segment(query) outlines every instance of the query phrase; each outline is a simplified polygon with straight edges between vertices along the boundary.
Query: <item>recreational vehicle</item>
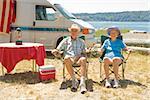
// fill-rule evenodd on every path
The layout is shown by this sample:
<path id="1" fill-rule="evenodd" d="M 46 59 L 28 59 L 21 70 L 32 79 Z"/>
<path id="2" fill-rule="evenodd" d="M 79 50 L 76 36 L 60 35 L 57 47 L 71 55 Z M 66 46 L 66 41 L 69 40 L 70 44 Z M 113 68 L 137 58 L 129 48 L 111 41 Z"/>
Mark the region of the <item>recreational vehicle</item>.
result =
<path id="1" fill-rule="evenodd" d="M 67 11 L 59 4 L 53 4 L 50 2 L 46 0 L 14 0 L 15 2 L 13 8 L 16 15 L 15 14 L 16 17 L 14 23 L 11 23 L 10 28 L 10 30 L 8 34 L 3 32 L 0 33 L 0 42 L 15 42 L 16 40 L 17 34 L 16 29 L 19 28 L 21 29 L 22 38 L 23 42 L 32 42 L 43 43 L 47 49 L 52 49 L 56 47 L 63 38 L 63 36 L 68 35 L 69 35 L 68 27 L 69 27 L 73 24 L 78 24 L 82 30 L 80 35 L 86 36 L 85 37 L 86 43 L 89 43 L 88 39 L 89 41 L 92 37 L 93 39 L 93 34 L 95 31 L 94 27 L 88 23 L 84 21 L 77 18 L 73 15 Z M 83 33 L 82 33 L 85 28 L 86 30 L 83 35 Z M 11 0 L 6 0 L 6 4 L 9 1 Z"/>

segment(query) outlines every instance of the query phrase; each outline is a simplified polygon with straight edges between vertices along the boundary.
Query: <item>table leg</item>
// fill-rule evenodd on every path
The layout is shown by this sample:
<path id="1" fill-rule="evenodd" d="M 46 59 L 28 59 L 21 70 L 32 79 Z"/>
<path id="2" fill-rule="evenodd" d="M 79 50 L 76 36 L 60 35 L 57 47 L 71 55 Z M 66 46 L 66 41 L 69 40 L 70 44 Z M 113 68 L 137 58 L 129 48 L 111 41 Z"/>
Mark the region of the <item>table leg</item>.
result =
<path id="1" fill-rule="evenodd" d="M 33 73 L 34 71 L 35 67 L 34 69 L 35 65 L 35 60 L 33 58 L 32 63 L 32 69 Z"/>
<path id="2" fill-rule="evenodd" d="M 2 75 L 4 76 L 5 75 L 4 71 L 4 67 L 2 66 L 1 65 L 2 69 Z"/>
<path id="3" fill-rule="evenodd" d="M 33 72 L 37 72 L 37 69 L 36 62 L 33 58 L 33 62 L 32 67 L 33 65 L 32 70 Z"/>
<path id="4" fill-rule="evenodd" d="M 36 61 L 34 59 L 34 64 L 35 72 L 37 72 L 37 70 Z"/>

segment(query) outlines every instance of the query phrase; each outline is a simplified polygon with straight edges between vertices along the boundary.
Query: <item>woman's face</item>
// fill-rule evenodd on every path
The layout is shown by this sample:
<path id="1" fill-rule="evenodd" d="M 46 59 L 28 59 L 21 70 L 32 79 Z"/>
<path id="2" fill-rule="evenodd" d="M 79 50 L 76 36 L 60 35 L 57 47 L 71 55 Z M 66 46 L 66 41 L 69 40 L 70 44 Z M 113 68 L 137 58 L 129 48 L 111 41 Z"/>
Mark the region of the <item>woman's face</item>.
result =
<path id="1" fill-rule="evenodd" d="M 120 33 L 116 30 L 111 30 L 110 35 L 111 38 L 117 38 L 119 34 Z"/>

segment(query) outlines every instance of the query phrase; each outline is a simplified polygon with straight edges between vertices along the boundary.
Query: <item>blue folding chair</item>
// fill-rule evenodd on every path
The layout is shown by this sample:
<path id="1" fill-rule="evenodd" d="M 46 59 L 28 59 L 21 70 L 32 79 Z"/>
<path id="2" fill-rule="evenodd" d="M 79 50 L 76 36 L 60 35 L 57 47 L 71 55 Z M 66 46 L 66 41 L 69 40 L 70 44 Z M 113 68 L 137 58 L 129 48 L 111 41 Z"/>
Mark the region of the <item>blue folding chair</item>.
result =
<path id="1" fill-rule="evenodd" d="M 102 69 L 104 54 L 105 56 L 105 50 L 102 55 L 101 55 L 99 59 L 100 65 L 100 78 L 101 80 L 100 81 L 101 83 L 106 79 L 104 73 L 102 73 Z M 125 74 L 126 63 L 130 53 L 129 52 L 126 59 L 124 58 L 122 62 L 119 66 L 122 66 L 122 75 L 119 74 L 119 78 L 123 77 L 121 78 L 124 80 L 125 79 L 125 75 L 124 72 Z M 101 45 L 103 45 L 104 41 L 107 39 L 109 39 L 109 37 L 104 35 L 102 35 L 101 38 Z M 112 68 L 112 65 L 109 65 L 109 69 L 110 71 L 109 75 L 114 74 L 114 72 Z M 123 39 L 122 35 L 120 35 L 116 38 L 122 40 L 123 40 Z M 123 51 L 122 54 L 123 56 Z"/>

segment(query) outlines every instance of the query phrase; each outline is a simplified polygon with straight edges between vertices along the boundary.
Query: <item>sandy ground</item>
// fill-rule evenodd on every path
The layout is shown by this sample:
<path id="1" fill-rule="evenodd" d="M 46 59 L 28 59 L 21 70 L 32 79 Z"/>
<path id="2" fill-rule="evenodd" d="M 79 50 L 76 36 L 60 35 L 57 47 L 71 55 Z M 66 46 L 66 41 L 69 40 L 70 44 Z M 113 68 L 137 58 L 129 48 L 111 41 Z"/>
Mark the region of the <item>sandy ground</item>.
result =
<path id="1" fill-rule="evenodd" d="M 150 33 L 132 33 L 131 32 L 123 34 L 124 38 L 126 39 L 130 38 L 128 39 L 150 39 Z"/>
<path id="2" fill-rule="evenodd" d="M 49 57 L 45 59 L 46 66 L 50 64 L 55 66 L 57 71 L 56 76 L 56 80 L 51 80 L 43 82 L 40 82 L 39 78 L 38 77 L 38 73 L 31 72 L 32 70 L 32 65 L 31 61 L 27 61 L 25 60 L 18 63 L 15 68 L 11 74 L 7 74 L 4 76 L 0 76 L 0 100 L 79 100 L 77 99 L 84 100 L 109 100 L 107 99 L 116 100 L 149 100 L 150 98 L 150 69 L 149 64 L 150 66 L 150 60 L 149 62 L 150 56 L 148 55 L 142 55 L 138 53 L 132 53 L 130 57 L 127 64 L 125 75 L 125 80 L 121 80 L 120 83 L 121 83 L 121 87 L 117 89 L 110 88 L 110 89 L 105 88 L 101 83 L 100 85 L 99 70 L 99 63 L 97 58 L 92 58 L 88 59 L 89 61 L 89 68 L 88 66 L 89 71 L 88 72 L 89 80 L 87 84 L 89 84 L 89 87 L 93 87 L 93 91 L 89 91 L 85 94 L 80 94 L 79 89 L 76 93 L 71 92 L 69 88 L 62 90 L 59 89 L 61 85 L 62 81 L 62 63 L 61 61 L 57 59 L 53 59 Z"/>
<path id="3" fill-rule="evenodd" d="M 150 33 L 145 33 L 147 34 L 141 33 L 125 33 L 127 34 L 123 34 L 123 38 L 126 43 L 135 43 L 133 42 L 138 43 L 145 43 L 150 45 Z"/>

